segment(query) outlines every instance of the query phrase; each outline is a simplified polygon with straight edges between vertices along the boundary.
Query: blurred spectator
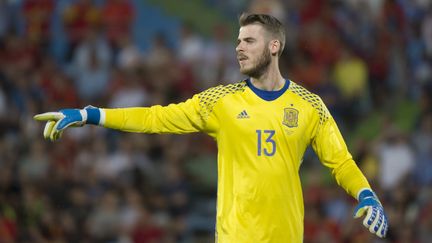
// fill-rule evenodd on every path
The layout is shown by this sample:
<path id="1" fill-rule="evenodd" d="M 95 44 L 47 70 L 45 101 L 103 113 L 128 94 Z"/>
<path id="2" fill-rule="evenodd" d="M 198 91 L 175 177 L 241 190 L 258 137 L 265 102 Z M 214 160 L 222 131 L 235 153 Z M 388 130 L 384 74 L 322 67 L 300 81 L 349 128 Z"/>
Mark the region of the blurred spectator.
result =
<path id="1" fill-rule="evenodd" d="M 282 1 L 278 0 L 272 0 L 268 1 L 260 0 L 253 0 L 249 5 L 249 7 L 248 12 L 253 13 L 267 14 L 271 15 L 284 22 L 286 19 L 286 11 L 284 10 L 284 6 Z"/>
<path id="2" fill-rule="evenodd" d="M 382 32 L 383 31 L 387 31 L 396 36 L 400 35 L 403 38 L 406 31 L 407 25 L 406 18 L 404 14 L 403 10 L 399 4 L 394 0 L 385 0 L 381 10 L 380 17 L 378 20 L 379 27 L 383 28 Z"/>
<path id="3" fill-rule="evenodd" d="M 430 58 L 432 55 L 432 11 L 430 7 L 428 12 L 422 21 L 422 34 L 423 40 L 426 46 L 426 53 Z"/>
<path id="4" fill-rule="evenodd" d="M 371 184 L 375 184 L 377 182 L 379 174 L 379 160 L 376 149 L 374 148 L 375 144 L 371 144 L 366 141 L 360 138 L 357 142 L 355 150 L 357 154 L 354 157 L 363 173 L 367 177 Z"/>
<path id="5" fill-rule="evenodd" d="M 333 29 L 319 22 L 314 22 L 304 26 L 305 29 L 299 37 L 300 47 L 306 54 L 310 56 L 311 60 L 319 65 L 324 65 L 325 68 L 327 68 L 331 65 L 338 59 L 339 53 L 339 47 L 341 44 L 337 36 L 333 34 L 332 35 Z"/>
<path id="6" fill-rule="evenodd" d="M 152 45 L 149 51 L 145 56 L 145 59 L 146 65 L 152 69 L 157 69 L 169 66 L 171 63 L 174 56 L 173 51 L 170 47 L 167 40 L 166 36 L 162 33 L 157 33 L 152 40 Z"/>
<path id="7" fill-rule="evenodd" d="M 0 61 L 2 65 L 1 69 L 3 73 L 7 75 L 11 75 L 17 72 L 25 73 L 29 71 L 36 66 L 38 59 L 39 54 L 38 50 L 35 46 L 30 43 L 29 39 L 24 37 L 13 34 L 8 34 L 3 40 L 3 47 L 0 53 Z"/>
<path id="8" fill-rule="evenodd" d="M 334 67 L 334 79 L 336 84 L 340 91 L 342 96 L 347 100 L 354 100 L 364 96 L 367 89 L 367 82 L 368 72 L 366 64 L 363 60 L 355 56 L 350 49 L 345 47 L 346 48 L 341 48 L 341 54 L 340 58 Z"/>
<path id="9" fill-rule="evenodd" d="M 321 64 L 317 62 L 314 62 L 312 58 L 308 55 L 302 52 L 298 52 L 300 53 L 295 53 L 295 56 L 293 58 L 293 64 L 291 68 L 290 75 L 290 79 L 295 80 L 300 83 L 304 86 L 309 88 L 313 90 L 318 88 L 324 81 L 327 78 L 328 74 L 327 75 L 328 70 Z"/>
<path id="10" fill-rule="evenodd" d="M 95 240 L 103 242 L 108 242 L 117 240 L 117 237 L 120 231 L 120 210 L 119 205 L 118 198 L 115 193 L 111 191 L 106 191 L 98 204 L 99 206 L 94 211 L 90 213 L 88 220 L 86 223 L 91 237 L 94 237 Z"/>
<path id="11" fill-rule="evenodd" d="M 335 9 L 336 13 L 335 16 L 335 20 L 338 28 L 341 33 L 341 38 L 345 41 L 350 45 L 354 52 L 361 53 L 363 57 L 370 55 L 371 52 L 373 52 L 375 44 L 375 32 L 377 27 L 374 25 L 375 18 L 371 10 L 371 7 L 368 3 L 368 1 L 358 1 L 352 8 L 342 5 Z"/>
<path id="12" fill-rule="evenodd" d="M 132 241 L 137 243 L 154 242 L 166 242 L 166 237 L 162 229 L 156 225 L 151 215 L 146 208 L 142 207 L 139 212 L 139 217 L 132 232 L 131 237 Z"/>
<path id="13" fill-rule="evenodd" d="M 30 111 L 30 105 L 32 101 L 39 100 L 41 93 L 39 87 L 35 85 L 33 77 L 30 75 L 33 73 L 23 74 L 19 73 L 15 73 L 11 77 L 14 83 L 12 85 L 10 92 L 10 96 L 12 103 L 19 109 L 10 111 L 9 115 L 13 116 L 15 111 L 19 113 L 17 114 L 23 116 L 25 113 Z"/>
<path id="14" fill-rule="evenodd" d="M 67 34 L 68 45 L 67 52 L 67 61 L 70 61 L 72 57 L 72 53 L 74 53 L 75 49 L 85 38 L 90 29 L 95 29 L 100 28 L 100 20 L 101 16 L 100 9 L 95 5 L 93 0 L 77 0 L 79 1 L 72 2 L 64 8 L 62 15 L 63 15 L 63 19 L 65 30 Z"/>
<path id="15" fill-rule="evenodd" d="M 417 22 L 412 24 L 408 31 L 407 38 L 406 53 L 408 65 L 410 71 L 411 69 L 410 78 L 416 82 L 420 83 L 424 79 L 416 78 L 419 76 L 415 74 L 418 73 L 419 68 L 423 65 L 424 60 L 425 46 L 421 38 L 421 31 L 420 26 Z"/>
<path id="16" fill-rule="evenodd" d="M 343 99 L 338 88 L 333 80 L 330 76 L 331 75 L 327 70 L 324 78 L 323 76 L 323 81 L 312 90 L 317 93 L 321 98 L 326 105 L 335 120 L 338 121 L 342 119 L 344 105 L 342 101 Z M 338 122 L 342 125 L 339 125 L 342 132 L 344 126 L 343 122 Z"/>
<path id="17" fill-rule="evenodd" d="M 86 39 L 76 48 L 74 55 L 72 66 L 71 75 L 75 77 L 76 85 L 79 97 L 88 103 L 92 103 L 99 98 L 101 98 L 108 85 L 111 64 L 112 62 L 112 55 L 111 50 L 105 40 L 101 38 L 96 32 L 91 31 L 87 33 Z"/>
<path id="18" fill-rule="evenodd" d="M 141 76 L 134 72 L 128 73 L 122 73 L 123 79 L 119 82 L 122 82 L 116 90 L 114 90 L 111 96 L 111 100 L 109 102 L 109 107 L 132 107 L 143 106 L 147 105 L 150 97 L 141 79 Z"/>
<path id="19" fill-rule="evenodd" d="M 413 144 L 415 147 L 417 153 L 416 160 L 416 166 L 414 170 L 414 180 L 422 185 L 432 185 L 432 173 L 429 172 L 432 170 L 432 117 L 432 113 L 428 113 L 421 119 L 419 128 L 413 133 Z"/>
<path id="20" fill-rule="evenodd" d="M 368 111 L 368 82 L 367 84 L 368 73 L 367 64 L 362 59 L 358 57 L 347 47 L 341 47 L 339 60 L 334 64 L 333 75 L 335 84 L 341 94 L 341 98 L 345 106 L 344 111 L 346 117 L 349 124 L 353 124 L 360 117 Z"/>
<path id="21" fill-rule="evenodd" d="M 102 22 L 104 31 L 108 41 L 112 48 L 114 48 L 116 54 L 122 40 L 129 37 L 131 34 L 132 23 L 134 19 L 135 15 L 134 9 L 130 0 L 107 0 L 102 8 Z"/>
<path id="22" fill-rule="evenodd" d="M 161 33 L 157 33 L 152 40 L 152 44 L 151 48 L 145 56 L 145 66 L 148 73 L 149 80 L 153 80 L 149 84 L 149 89 L 158 95 L 166 98 L 168 100 L 161 101 L 163 102 L 158 104 L 164 104 L 172 102 L 173 90 L 173 86 L 175 82 L 178 77 L 178 71 L 179 65 L 176 61 L 174 52 L 168 43 L 165 35 Z"/>
<path id="23" fill-rule="evenodd" d="M 13 26 L 14 22 L 14 14 L 16 14 L 14 10 L 14 3 L 11 2 L 7 0 L 1 0 L 0 3 L 0 38 L 1 38 L 5 37 L 8 33 L 15 32 L 16 32 L 16 26 Z"/>
<path id="24" fill-rule="evenodd" d="M 372 99 L 374 105 L 379 106 L 383 106 L 389 99 L 389 94 L 388 90 L 389 88 L 387 82 L 389 72 L 390 52 L 389 48 L 390 42 L 388 36 L 383 33 L 378 32 L 375 41 L 376 44 L 372 47 L 371 52 L 366 53 L 365 60 L 368 65 L 369 75 L 369 80 L 370 91 Z"/>
<path id="25" fill-rule="evenodd" d="M 18 238 L 18 232 L 20 227 L 19 223 L 17 208 L 17 197 L 18 197 L 16 180 L 13 176 L 11 169 L 3 166 L 3 170 L 0 171 L 0 230 L 0 239 L 8 243 L 16 242 Z M 0 164 L 4 165 L 5 163 L 4 159 L 0 160 Z"/>
<path id="26" fill-rule="evenodd" d="M 352 7 L 357 7 L 355 6 L 360 4 L 360 5 L 364 4 L 367 5 L 375 20 L 382 12 L 381 11 L 386 0 L 349 0 L 348 3 L 352 5 Z"/>
<path id="27" fill-rule="evenodd" d="M 380 161 L 380 185 L 383 189 L 388 190 L 392 190 L 401 184 L 406 177 L 410 175 L 414 168 L 414 153 L 407 140 L 405 136 L 399 131 L 395 128 L 391 128 L 384 131 L 385 133 L 382 141 L 377 144 L 378 153 Z"/>
<path id="28" fill-rule="evenodd" d="M 305 209 L 308 213 L 305 216 L 304 225 L 305 223 L 304 235 L 305 233 L 304 242 L 308 243 L 317 242 L 323 243 L 326 242 L 337 242 L 340 237 L 340 233 L 338 227 L 334 222 L 329 219 L 321 220 L 323 216 L 320 211 L 318 204 L 317 206 L 309 207 Z"/>
<path id="29" fill-rule="evenodd" d="M 27 156 L 23 158 L 20 162 L 20 175 L 23 180 L 31 182 L 36 181 L 42 180 L 47 176 L 49 171 L 50 161 L 48 156 L 45 152 L 44 142 L 39 141 L 39 142 L 32 143 Z"/>
<path id="30" fill-rule="evenodd" d="M 120 217 L 121 221 L 120 224 L 121 228 L 121 232 L 126 235 L 130 235 L 134 229 L 135 225 L 137 225 L 142 213 L 144 203 L 140 194 L 140 192 L 133 189 L 127 189 L 124 193 L 124 199 L 121 205 L 120 212 Z"/>
<path id="31" fill-rule="evenodd" d="M 189 25 L 186 24 L 182 26 L 180 38 L 179 42 L 178 55 L 180 61 L 185 62 L 194 67 L 194 70 L 200 68 L 200 62 L 202 58 L 202 54 L 204 51 L 204 44 L 202 38 L 198 34 L 193 31 Z"/>
<path id="32" fill-rule="evenodd" d="M 164 195 L 167 199 L 169 213 L 175 218 L 183 216 L 187 213 L 189 204 L 189 191 L 188 184 L 184 177 L 183 173 L 179 165 L 174 164 L 168 161 L 164 166 L 164 176 L 166 180 L 162 186 L 161 190 Z"/>
<path id="33" fill-rule="evenodd" d="M 127 70 L 136 69 L 140 67 L 142 65 L 143 59 L 139 49 L 138 48 L 134 43 L 129 36 L 123 36 L 118 42 L 119 53 L 116 59 L 116 62 L 119 68 L 125 69 Z"/>
<path id="34" fill-rule="evenodd" d="M 24 0 L 23 5 L 23 11 L 25 23 L 25 35 L 29 41 L 42 49 L 42 52 L 47 52 L 51 34 L 51 20 L 52 14 L 54 7 L 55 2 L 52 0 Z"/>
<path id="35" fill-rule="evenodd" d="M 300 22 L 303 26 L 304 25 L 310 22 L 313 22 L 318 19 L 320 15 L 325 4 L 325 1 L 321 0 L 310 0 L 308 1 L 301 1 L 300 16 Z"/>
<path id="36" fill-rule="evenodd" d="M 0 86 L 0 117 L 4 117 L 6 115 L 7 107 L 7 98 L 5 93 L 2 86 L 1 88 Z"/>
<path id="37" fill-rule="evenodd" d="M 403 77 L 408 77 L 407 73 L 409 73 L 407 69 L 408 65 L 406 58 L 405 53 L 403 53 L 404 49 L 402 47 L 401 39 L 396 38 L 393 43 L 391 47 L 391 57 L 390 55 L 391 60 L 389 64 L 389 75 L 388 79 L 389 87 L 394 91 L 391 93 L 403 92 L 409 94 L 411 87 L 416 84 L 411 80 Z"/>
<path id="38" fill-rule="evenodd" d="M 432 200 L 430 187 L 429 189 L 425 189 L 424 193 L 426 194 L 424 200 L 421 204 L 421 206 L 422 206 L 418 215 L 419 216 L 418 220 L 420 224 L 419 234 L 418 239 L 419 237 L 419 242 L 429 242 L 432 238 L 431 230 L 432 228 Z"/>
<path id="39" fill-rule="evenodd" d="M 47 57 L 40 61 L 42 62 L 38 73 L 35 74 L 36 83 L 42 88 L 43 95 L 48 103 L 56 103 L 65 107 L 71 106 L 75 106 L 79 105 L 78 96 L 74 84 L 70 78 L 58 67 L 53 59 L 49 57 Z"/>
<path id="40" fill-rule="evenodd" d="M 105 177 L 109 178 L 109 176 L 113 174 L 111 168 L 107 166 L 106 166 L 105 162 L 109 160 L 109 156 L 108 145 L 105 143 L 101 141 L 96 141 L 92 144 L 92 148 L 91 153 L 95 154 L 96 156 L 95 157 L 91 157 L 89 161 L 84 160 L 83 162 L 86 163 L 91 163 L 89 164 L 84 164 L 85 167 L 90 166 L 88 167 L 93 168 L 92 172 L 94 173 L 93 176 L 95 176 L 97 181 L 100 180 L 102 181 Z"/>
<path id="41" fill-rule="evenodd" d="M 333 188 L 329 187 L 326 191 L 328 192 L 326 193 L 323 205 L 323 209 L 330 221 L 332 221 L 337 224 L 341 225 L 345 224 L 348 218 L 350 218 L 350 214 L 348 213 L 351 209 L 351 206 L 345 195 L 343 191 L 338 188 Z M 339 228 L 336 225 L 335 228 Z"/>
<path id="42" fill-rule="evenodd" d="M 202 63 L 204 59 L 203 56 L 205 44 L 203 38 L 193 31 L 189 25 L 185 24 L 182 27 L 179 42 L 179 46 L 177 55 L 180 63 L 179 68 L 179 77 L 175 85 L 177 90 L 181 92 L 180 98 L 184 100 L 184 97 L 189 97 L 198 89 L 197 82 L 201 82 L 202 76 L 201 77 L 202 71 Z"/>
<path id="43" fill-rule="evenodd" d="M 232 80 L 239 80 L 240 76 L 238 73 L 238 65 L 236 59 L 235 47 L 229 38 L 228 30 L 224 25 L 219 25 L 213 27 L 211 40 L 208 41 L 204 49 L 203 58 L 201 65 L 201 72 L 199 82 L 197 86 L 201 90 Z"/>

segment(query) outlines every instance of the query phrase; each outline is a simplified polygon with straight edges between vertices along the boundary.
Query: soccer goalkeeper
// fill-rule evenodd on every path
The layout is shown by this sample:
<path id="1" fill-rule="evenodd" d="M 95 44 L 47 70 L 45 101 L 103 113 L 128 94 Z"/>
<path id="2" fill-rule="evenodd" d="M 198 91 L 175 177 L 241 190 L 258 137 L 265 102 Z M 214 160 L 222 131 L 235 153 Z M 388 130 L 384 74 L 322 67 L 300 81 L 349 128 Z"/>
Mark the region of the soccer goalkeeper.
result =
<path id="1" fill-rule="evenodd" d="M 81 109 L 68 109 L 36 115 L 34 119 L 47 122 L 44 131 L 44 137 L 53 140 L 60 138 L 62 133 L 67 127 L 91 124 L 128 132 L 157 133 L 181 133 L 204 132 L 211 136 L 217 141 L 218 151 L 218 187 L 216 241 L 221 243 L 282 242 L 303 242 L 303 221 L 304 213 L 302 191 L 298 172 L 306 149 L 311 144 L 323 165 L 330 168 L 337 183 L 359 202 L 353 214 L 356 218 L 366 215 L 362 224 L 379 237 L 384 237 L 389 226 L 381 204 L 362 173 L 353 160 L 334 120 L 320 98 L 294 82 L 283 78 L 280 72 L 278 62 L 285 43 L 285 32 L 281 23 L 272 16 L 257 14 L 242 14 L 239 20 L 240 26 L 236 50 L 241 73 L 250 78 L 233 84 L 214 87 L 195 95 L 183 103 L 160 106 L 111 109 L 88 107 Z"/>

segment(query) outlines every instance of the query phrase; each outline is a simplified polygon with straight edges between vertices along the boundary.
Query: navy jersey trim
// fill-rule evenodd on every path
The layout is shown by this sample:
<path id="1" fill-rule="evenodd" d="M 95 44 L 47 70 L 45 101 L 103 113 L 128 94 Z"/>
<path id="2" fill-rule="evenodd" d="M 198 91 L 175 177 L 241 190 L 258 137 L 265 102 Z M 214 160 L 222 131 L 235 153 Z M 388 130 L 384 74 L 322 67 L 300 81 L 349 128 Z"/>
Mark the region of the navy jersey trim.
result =
<path id="1" fill-rule="evenodd" d="M 262 90 L 257 88 L 251 83 L 250 79 L 246 79 L 247 86 L 258 96 L 263 99 L 267 101 L 272 101 L 278 98 L 289 88 L 290 84 L 290 80 L 285 79 L 285 83 L 282 89 L 276 91 L 272 91 Z"/>

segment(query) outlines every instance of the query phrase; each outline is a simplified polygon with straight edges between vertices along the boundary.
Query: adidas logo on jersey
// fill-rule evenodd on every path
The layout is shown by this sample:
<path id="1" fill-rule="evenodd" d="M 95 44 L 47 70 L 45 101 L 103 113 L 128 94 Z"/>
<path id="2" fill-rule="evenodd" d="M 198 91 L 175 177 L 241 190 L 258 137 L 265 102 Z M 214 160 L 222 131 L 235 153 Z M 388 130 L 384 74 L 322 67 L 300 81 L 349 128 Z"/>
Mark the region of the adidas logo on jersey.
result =
<path id="1" fill-rule="evenodd" d="M 247 110 L 243 110 L 242 112 L 237 115 L 237 119 L 241 119 L 250 118 L 246 111 Z"/>

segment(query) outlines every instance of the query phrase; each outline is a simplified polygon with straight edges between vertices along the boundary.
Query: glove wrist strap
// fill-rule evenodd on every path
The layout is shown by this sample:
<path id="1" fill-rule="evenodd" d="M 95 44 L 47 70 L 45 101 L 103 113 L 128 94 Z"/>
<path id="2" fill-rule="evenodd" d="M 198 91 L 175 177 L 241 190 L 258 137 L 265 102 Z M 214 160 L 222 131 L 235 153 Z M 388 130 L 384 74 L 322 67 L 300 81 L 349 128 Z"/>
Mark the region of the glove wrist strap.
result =
<path id="1" fill-rule="evenodd" d="M 374 197 L 374 198 L 376 197 L 373 191 L 369 189 L 364 189 L 360 191 L 358 196 L 358 200 L 361 201 L 365 199 L 365 198 Z"/>
<path id="2" fill-rule="evenodd" d="M 87 113 L 87 119 L 86 123 L 88 124 L 99 125 L 100 123 L 101 113 L 99 108 L 86 108 L 85 110 Z"/>

